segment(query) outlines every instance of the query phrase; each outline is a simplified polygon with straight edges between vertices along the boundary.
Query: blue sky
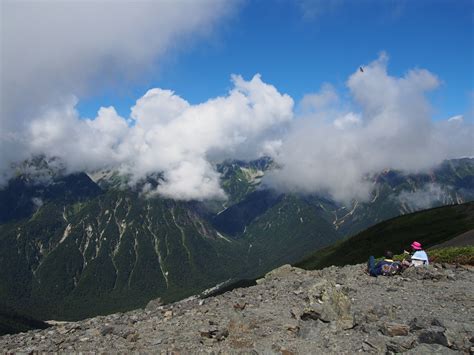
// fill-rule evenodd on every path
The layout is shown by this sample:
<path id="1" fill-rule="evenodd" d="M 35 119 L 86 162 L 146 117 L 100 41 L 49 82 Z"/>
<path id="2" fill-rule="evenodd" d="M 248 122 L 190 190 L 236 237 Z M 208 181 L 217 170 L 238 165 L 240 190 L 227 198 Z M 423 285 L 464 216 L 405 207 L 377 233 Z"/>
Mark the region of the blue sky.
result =
<path id="1" fill-rule="evenodd" d="M 80 99 L 78 109 L 82 116 L 95 117 L 98 107 L 113 105 L 121 115 L 128 116 L 130 107 L 150 88 L 157 87 L 174 90 L 180 96 L 192 103 L 204 102 L 209 98 L 225 94 L 231 86 L 230 75 L 234 73 L 249 79 L 256 73 L 261 73 L 264 81 L 273 85 L 282 93 L 287 93 L 297 102 L 307 93 L 318 91 L 323 83 L 330 83 L 343 93 L 348 76 L 361 65 L 374 61 L 382 50 L 390 56 L 388 71 L 392 75 L 400 76 L 412 68 L 424 68 L 437 75 L 443 84 L 429 95 L 434 109 L 433 119 L 442 119 L 467 112 L 471 104 L 474 81 L 473 56 L 473 1 L 426 1 L 376 1 L 372 0 L 356 1 L 313 1 L 259 0 L 242 2 L 236 12 L 215 30 L 211 36 L 177 50 L 161 58 L 154 69 L 149 70 L 133 82 L 119 82 Z"/>
<path id="2" fill-rule="evenodd" d="M 264 155 L 271 157 L 281 167 L 274 179 L 284 189 L 306 192 L 329 191 L 340 200 L 366 196 L 369 190 L 364 177 L 388 168 L 411 172 L 430 169 L 445 159 L 474 156 L 473 4 L 472 0 L 178 0 L 111 1 L 53 0 L 2 0 L 0 6 L 2 59 L 0 63 L 2 75 L 0 95 L 0 183 L 7 180 L 13 163 L 41 154 L 62 159 L 70 171 L 95 171 L 106 167 L 132 173 L 137 181 L 155 172 L 163 172 L 166 182 L 157 192 L 165 196 L 182 199 L 223 198 L 219 175 L 214 168 L 216 162 L 228 159 L 254 159 Z M 364 74 L 357 71 L 360 65 L 365 66 Z M 98 109 L 114 106 L 120 116 L 112 109 Z M 133 121 L 128 119 L 133 105 Z"/>

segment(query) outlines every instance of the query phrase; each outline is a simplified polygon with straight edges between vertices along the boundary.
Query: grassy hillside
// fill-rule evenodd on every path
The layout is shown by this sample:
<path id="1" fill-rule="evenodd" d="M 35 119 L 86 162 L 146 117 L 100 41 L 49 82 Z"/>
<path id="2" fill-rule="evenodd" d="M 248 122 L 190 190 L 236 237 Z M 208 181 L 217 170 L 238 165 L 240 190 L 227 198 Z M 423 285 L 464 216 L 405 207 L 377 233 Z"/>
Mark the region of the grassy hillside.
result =
<path id="1" fill-rule="evenodd" d="M 408 248 L 411 242 L 415 240 L 420 242 L 427 248 L 446 241 L 474 228 L 474 201 L 465 204 L 441 207 L 423 211 L 395 218 L 378 224 L 350 238 L 346 239 L 312 254 L 296 265 L 306 269 L 317 269 L 333 265 L 355 264 L 366 261 L 369 255 L 382 255 L 385 250 L 391 250 L 395 253 L 399 253 Z"/>

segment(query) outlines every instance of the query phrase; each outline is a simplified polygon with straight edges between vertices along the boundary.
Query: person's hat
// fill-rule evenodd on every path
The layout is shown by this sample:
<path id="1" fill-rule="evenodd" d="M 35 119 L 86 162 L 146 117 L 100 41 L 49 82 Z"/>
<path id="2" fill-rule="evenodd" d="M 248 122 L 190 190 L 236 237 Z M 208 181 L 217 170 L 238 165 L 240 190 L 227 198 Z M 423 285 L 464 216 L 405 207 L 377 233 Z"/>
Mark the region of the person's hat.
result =
<path id="1" fill-rule="evenodd" d="M 422 248 L 421 243 L 420 243 L 416 241 L 414 241 L 411 245 L 412 248 L 416 250 L 422 250 Z"/>

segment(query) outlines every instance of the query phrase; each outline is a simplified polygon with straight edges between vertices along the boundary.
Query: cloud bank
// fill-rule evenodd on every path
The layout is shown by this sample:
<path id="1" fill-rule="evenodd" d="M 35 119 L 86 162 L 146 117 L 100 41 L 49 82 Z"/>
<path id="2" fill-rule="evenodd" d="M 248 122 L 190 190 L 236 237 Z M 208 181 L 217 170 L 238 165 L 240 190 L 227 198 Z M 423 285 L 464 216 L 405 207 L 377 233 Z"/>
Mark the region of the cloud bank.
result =
<path id="1" fill-rule="evenodd" d="M 288 123 L 293 117 L 293 100 L 287 95 L 280 94 L 273 86 L 265 84 L 257 74 L 249 82 L 238 76 L 233 77 L 234 88 L 226 96 L 214 98 L 199 105 L 192 105 L 171 91 L 156 88 L 149 91 L 137 101 L 128 120 L 119 116 L 113 107 L 101 108 L 95 120 L 81 119 L 74 108 L 75 100 L 67 102 L 32 121 L 25 135 L 30 151 L 60 158 L 65 161 L 70 171 L 92 171 L 106 167 L 119 170 L 123 173 L 131 176 L 133 182 L 156 172 L 162 172 L 165 180 L 155 192 L 165 196 L 180 199 L 226 198 L 220 186 L 220 177 L 213 167 L 215 163 L 229 158 L 252 159 L 269 153 L 267 148 L 277 139 L 273 130 Z"/>
<path id="2" fill-rule="evenodd" d="M 341 201 L 368 197 L 371 187 L 366 177 L 388 167 L 411 172 L 425 170 L 448 158 L 474 155 L 472 123 L 465 122 L 462 114 L 437 123 L 431 120 L 431 108 L 426 95 L 441 83 L 435 75 L 423 69 L 411 70 L 401 77 L 391 76 L 387 70 L 388 59 L 384 54 L 364 68 L 364 73 L 357 70 L 347 79 L 348 101 L 329 84 L 324 85 L 320 92 L 310 93 L 295 107 L 293 99 L 265 81 L 257 74 L 249 81 L 237 75 L 232 77 L 233 86 L 227 94 L 193 105 L 169 89 L 153 88 L 138 99 L 129 117 L 120 117 L 113 107 L 102 107 L 94 119 L 81 118 L 75 107 L 79 98 L 97 86 L 109 86 L 143 74 L 168 54 L 208 34 L 235 10 L 235 2 L 213 0 L 194 2 L 185 2 L 123 1 L 68 2 L 46 1 L 2 1 L 2 62 L 0 148 L 0 184 L 12 176 L 11 164 L 39 154 L 60 158 L 68 171 L 116 169 L 130 176 L 133 183 L 153 173 L 162 173 L 165 182 L 150 192 L 177 199 L 225 198 L 215 164 L 225 159 L 253 159 L 264 155 L 272 157 L 279 167 L 265 178 L 265 182 L 283 191 L 325 193 Z"/>
<path id="3" fill-rule="evenodd" d="M 164 181 L 153 193 L 177 199 L 192 199 L 225 198 L 215 164 L 225 159 L 253 159 L 264 155 L 272 157 L 279 167 L 265 177 L 264 182 L 282 191 L 294 191 L 306 193 L 324 193 L 340 201 L 368 198 L 373 185 L 366 177 L 388 168 L 411 172 L 419 172 L 430 168 L 448 158 L 474 155 L 473 139 L 474 129 L 459 116 L 442 121 L 431 121 L 431 108 L 425 95 L 439 85 L 439 80 L 434 74 L 422 69 L 411 70 L 402 77 L 391 77 L 387 71 L 387 57 L 383 55 L 366 66 L 364 72 L 357 71 L 348 78 L 347 85 L 353 101 L 344 103 L 332 85 L 324 85 L 320 92 L 306 95 L 295 111 L 293 99 L 265 82 L 258 74 L 248 81 L 239 76 L 232 76 L 233 87 L 227 95 L 210 99 L 194 106 L 172 91 L 158 88 L 153 89 L 137 100 L 129 118 L 120 117 L 113 107 L 101 108 L 95 119 L 81 119 L 75 108 L 76 100 L 65 101 L 31 121 L 22 135 L 29 154 L 42 154 L 61 158 L 69 171 L 92 171 L 104 168 L 117 169 L 131 177 L 133 183 L 153 173 L 163 173 Z"/>
<path id="4" fill-rule="evenodd" d="M 283 190 L 307 192 L 323 192 L 339 200 L 346 201 L 352 198 L 367 199 L 372 186 L 367 177 L 384 169 L 390 168 L 413 172 L 429 169 L 443 160 L 449 158 L 474 155 L 474 131 L 472 123 L 465 123 L 461 117 L 437 122 L 431 120 L 431 108 L 426 96 L 429 91 L 435 89 L 439 84 L 439 80 L 434 74 L 422 69 L 411 70 L 399 78 L 390 76 L 387 71 L 388 56 L 382 54 L 379 58 L 364 68 L 364 73 L 358 70 L 347 79 L 347 86 L 353 102 L 343 103 L 332 87 L 325 85 L 319 93 L 311 94 L 302 99 L 302 115 L 293 122 L 287 136 L 283 138 L 279 151 L 273 158 L 282 168 L 270 175 L 269 181 L 278 188 Z"/>
<path id="5" fill-rule="evenodd" d="M 106 87 L 115 89 L 157 68 L 167 56 L 191 45 L 196 41 L 214 33 L 217 26 L 234 13 L 238 7 L 236 1 L 216 0 L 190 1 L 119 0 L 71 1 L 41 0 L 4 0 L 0 2 L 1 30 L 0 147 L 0 171 L 5 171 L 10 161 L 25 158 L 28 151 L 23 132 L 29 130 L 32 120 L 48 111 L 54 110 L 53 114 L 61 114 L 60 110 L 71 103 L 71 96 L 79 97 L 92 94 Z"/>
<path id="6" fill-rule="evenodd" d="M 437 184 L 433 183 L 429 183 L 419 190 L 413 191 L 402 191 L 397 197 L 397 201 L 406 206 L 409 210 L 414 211 L 425 209 L 429 208 L 438 204 L 446 203 L 446 201 L 450 196 L 448 192 L 441 186 Z"/>

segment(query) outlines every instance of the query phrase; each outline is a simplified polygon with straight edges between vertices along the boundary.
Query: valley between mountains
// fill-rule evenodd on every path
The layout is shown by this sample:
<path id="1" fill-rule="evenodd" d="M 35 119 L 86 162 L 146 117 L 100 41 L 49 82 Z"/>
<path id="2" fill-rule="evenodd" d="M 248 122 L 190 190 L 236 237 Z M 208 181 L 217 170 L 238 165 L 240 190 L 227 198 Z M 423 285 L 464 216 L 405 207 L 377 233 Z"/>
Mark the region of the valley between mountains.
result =
<path id="1" fill-rule="evenodd" d="M 405 174 L 395 171 L 385 171 L 369 178 L 374 185 L 369 201 L 338 202 L 323 194 L 311 195 L 277 192 L 264 184 L 265 174 L 276 167 L 266 158 L 251 162 L 233 161 L 219 164 L 217 170 L 222 174 L 222 185 L 229 197 L 227 201 L 178 201 L 145 194 L 147 184 L 154 186 L 160 183 L 160 175 L 151 176 L 132 188 L 127 183 L 127 178 L 113 171 L 67 174 L 45 158 L 41 157 L 19 166 L 17 175 L 0 193 L 0 312 L 29 316 L 38 319 L 75 320 L 143 307 L 151 300 L 159 297 L 164 303 L 177 301 L 220 283 L 256 278 L 281 265 L 298 262 L 317 251 L 379 222 L 404 214 L 431 207 L 462 203 L 474 200 L 474 159 L 448 160 L 430 172 L 423 174 Z"/>

